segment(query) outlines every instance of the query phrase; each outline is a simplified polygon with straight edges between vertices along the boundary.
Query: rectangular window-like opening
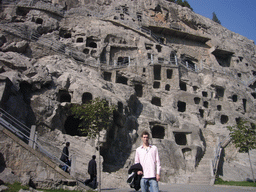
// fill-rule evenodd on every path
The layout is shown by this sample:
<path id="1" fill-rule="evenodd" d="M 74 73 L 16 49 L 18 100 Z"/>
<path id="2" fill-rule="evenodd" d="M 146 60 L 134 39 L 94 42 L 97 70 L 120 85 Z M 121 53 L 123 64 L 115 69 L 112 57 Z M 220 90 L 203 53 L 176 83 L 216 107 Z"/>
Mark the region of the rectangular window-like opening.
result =
<path id="1" fill-rule="evenodd" d="M 161 80 L 161 65 L 154 65 L 154 80 Z"/>

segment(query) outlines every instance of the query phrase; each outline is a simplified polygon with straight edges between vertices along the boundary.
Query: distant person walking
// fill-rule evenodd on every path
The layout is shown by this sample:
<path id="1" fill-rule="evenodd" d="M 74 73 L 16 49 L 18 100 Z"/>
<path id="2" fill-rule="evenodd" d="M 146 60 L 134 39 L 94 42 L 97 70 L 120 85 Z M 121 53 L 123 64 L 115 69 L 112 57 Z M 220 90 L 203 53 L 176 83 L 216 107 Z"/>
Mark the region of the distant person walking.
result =
<path id="1" fill-rule="evenodd" d="M 143 171 L 138 171 L 137 174 L 139 175 L 143 175 L 143 176 L 140 182 L 142 192 L 153 192 L 159 192 L 158 181 L 160 181 L 160 169 L 161 169 L 159 156 L 157 147 L 149 144 L 149 134 L 147 131 L 143 131 L 141 135 L 141 140 L 142 138 L 143 145 L 137 148 L 136 151 L 135 160 L 135 164 L 140 163 L 143 169 Z"/>
<path id="2" fill-rule="evenodd" d="M 66 173 L 68 170 L 68 166 L 71 166 L 71 163 L 69 159 L 69 150 L 70 142 L 66 142 L 66 145 L 63 149 L 62 154 L 60 158 L 61 161 L 65 163 L 66 164 L 62 166 L 62 168 Z"/>
<path id="3" fill-rule="evenodd" d="M 90 179 L 86 180 L 85 183 L 87 185 L 91 185 L 92 188 L 95 189 L 97 188 L 97 169 L 96 160 L 95 162 L 96 157 L 97 156 L 93 155 L 91 160 L 89 161 L 88 168 L 88 172 L 90 175 Z"/>

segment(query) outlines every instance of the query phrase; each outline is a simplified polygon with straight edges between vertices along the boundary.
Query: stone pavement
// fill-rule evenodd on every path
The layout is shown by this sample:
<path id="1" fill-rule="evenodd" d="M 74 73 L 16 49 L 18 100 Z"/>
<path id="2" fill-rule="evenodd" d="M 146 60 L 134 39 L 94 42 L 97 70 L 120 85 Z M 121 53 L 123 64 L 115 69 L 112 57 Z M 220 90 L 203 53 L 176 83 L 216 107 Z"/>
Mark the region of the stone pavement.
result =
<path id="1" fill-rule="evenodd" d="M 208 185 L 202 185 L 184 184 L 159 184 L 160 192 L 249 192 L 256 191 L 256 188 L 254 187 L 241 187 L 217 185 L 212 186 Z M 100 191 L 105 192 L 135 192 L 135 190 L 127 187 L 126 189 L 104 189 L 104 188 Z M 137 191 L 140 192 L 141 192 L 141 190 Z"/>

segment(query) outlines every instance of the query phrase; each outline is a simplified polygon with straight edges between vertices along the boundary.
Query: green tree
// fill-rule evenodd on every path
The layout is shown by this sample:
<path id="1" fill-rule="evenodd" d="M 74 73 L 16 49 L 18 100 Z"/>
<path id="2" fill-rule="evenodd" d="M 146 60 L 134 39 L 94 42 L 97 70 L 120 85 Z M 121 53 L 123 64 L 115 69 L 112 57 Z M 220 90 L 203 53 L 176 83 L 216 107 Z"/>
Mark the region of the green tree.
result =
<path id="1" fill-rule="evenodd" d="M 115 109 L 115 106 L 111 105 L 109 105 L 107 101 L 103 99 L 97 98 L 93 100 L 92 100 L 88 103 L 80 105 L 74 103 L 71 107 L 71 112 L 74 116 L 74 117 L 79 119 L 80 121 L 79 128 L 78 128 L 82 135 L 88 135 L 89 138 L 96 138 L 99 140 L 98 141 L 97 145 L 99 154 L 98 156 L 99 180 L 99 184 L 98 188 L 100 192 L 101 190 L 101 171 L 100 164 L 101 166 L 100 153 L 100 133 L 102 130 L 106 130 L 112 125 L 113 119 L 113 113 Z"/>
<path id="2" fill-rule="evenodd" d="M 255 183 L 255 180 L 251 162 L 250 155 L 250 150 L 255 149 L 256 149 L 256 129 L 254 124 L 251 124 L 247 121 L 240 119 L 235 126 L 229 126 L 227 127 L 230 132 L 231 141 L 235 144 L 236 148 L 239 148 L 239 152 L 249 153 L 248 154 L 248 155 L 252 172 L 253 180 Z"/>
<path id="3" fill-rule="evenodd" d="M 220 20 L 218 19 L 216 13 L 214 11 L 212 14 L 212 20 L 217 23 L 221 24 Z"/>
<path id="4" fill-rule="evenodd" d="M 188 0 L 184 0 L 183 5 L 185 6 L 183 7 L 187 7 L 190 8 L 193 12 L 193 9 L 187 1 Z"/>

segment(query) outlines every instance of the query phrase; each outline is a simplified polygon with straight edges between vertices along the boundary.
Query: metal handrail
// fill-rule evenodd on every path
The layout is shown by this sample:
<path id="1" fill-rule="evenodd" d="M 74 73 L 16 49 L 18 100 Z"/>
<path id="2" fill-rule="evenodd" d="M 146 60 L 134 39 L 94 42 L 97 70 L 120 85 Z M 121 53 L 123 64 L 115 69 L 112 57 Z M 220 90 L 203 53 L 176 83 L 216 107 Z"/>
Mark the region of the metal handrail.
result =
<path id="1" fill-rule="evenodd" d="M 0 109 L 0 116 L 9 123 L 11 124 L 9 125 L 16 126 L 14 127 L 23 133 L 27 133 L 26 134 L 28 137 L 30 133 L 30 128 L 29 128 L 25 125 L 12 116 L 1 108 Z"/>
<path id="2" fill-rule="evenodd" d="M 55 162 L 62 165 L 66 165 L 70 170 L 72 168 L 64 162 L 63 162 L 58 158 L 50 153 L 41 146 L 37 141 L 33 140 L 31 140 L 29 136 L 30 134 L 30 129 L 15 118 L 9 114 L 1 108 L 0 109 L 0 124 L 13 133 L 19 138 L 28 144 L 30 140 L 31 141 L 35 144 L 37 149 L 45 155 L 51 159 Z"/>

